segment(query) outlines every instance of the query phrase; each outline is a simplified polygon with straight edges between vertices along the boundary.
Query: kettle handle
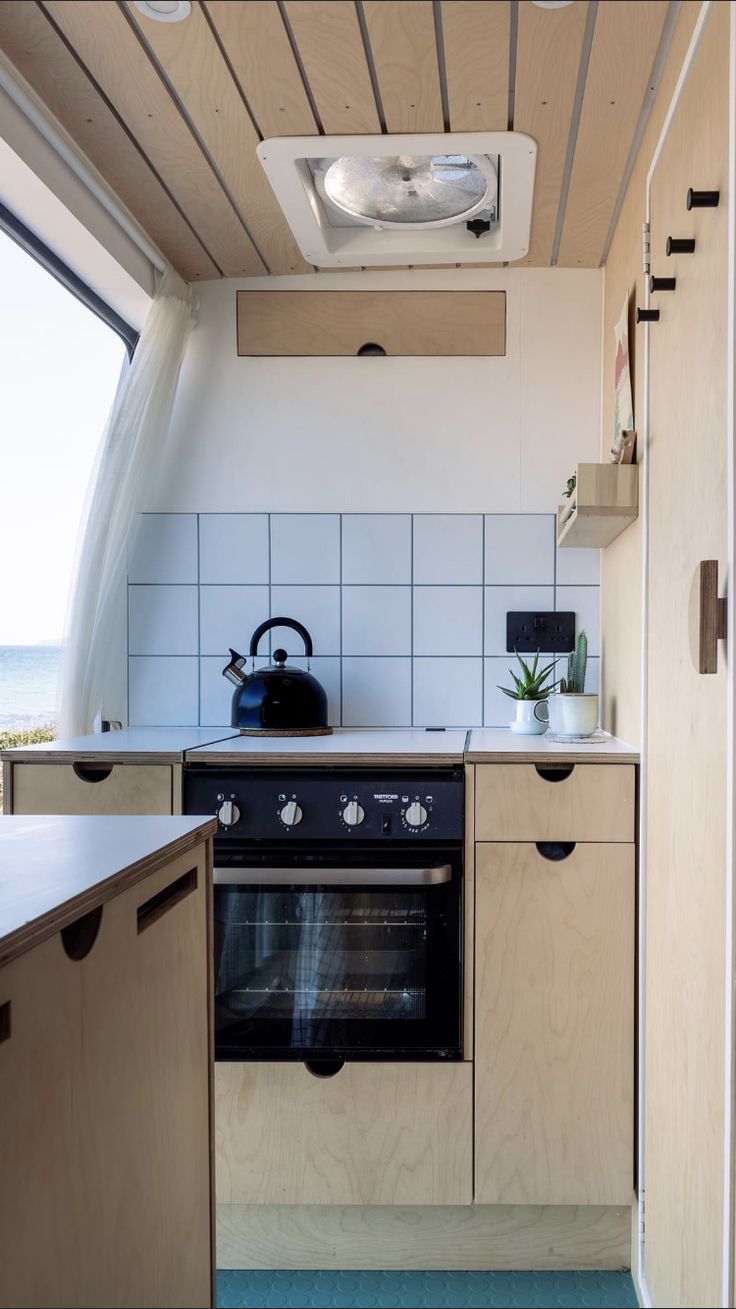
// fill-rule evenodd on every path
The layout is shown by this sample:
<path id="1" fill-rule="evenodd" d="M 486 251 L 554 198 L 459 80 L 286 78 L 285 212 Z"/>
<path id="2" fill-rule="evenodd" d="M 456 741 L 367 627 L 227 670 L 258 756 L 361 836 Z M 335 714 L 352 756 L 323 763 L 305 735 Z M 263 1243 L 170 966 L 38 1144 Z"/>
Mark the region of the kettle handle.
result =
<path id="1" fill-rule="evenodd" d="M 263 622 L 254 632 L 251 638 L 249 653 L 249 657 L 255 657 L 261 637 L 269 630 L 276 627 L 288 627 L 294 630 L 303 639 L 306 657 L 311 658 L 313 654 L 313 645 L 311 636 L 305 627 L 296 620 L 286 617 L 275 617 Z"/>

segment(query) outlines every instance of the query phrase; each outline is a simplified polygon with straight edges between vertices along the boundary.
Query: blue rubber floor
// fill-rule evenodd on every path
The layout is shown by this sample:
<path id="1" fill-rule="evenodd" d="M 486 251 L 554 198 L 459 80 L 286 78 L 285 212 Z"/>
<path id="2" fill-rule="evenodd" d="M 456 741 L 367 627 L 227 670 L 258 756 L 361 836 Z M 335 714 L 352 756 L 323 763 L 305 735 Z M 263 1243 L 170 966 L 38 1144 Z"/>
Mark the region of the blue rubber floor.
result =
<path id="1" fill-rule="evenodd" d="M 487 1309 L 635 1309 L 637 1300 L 631 1276 L 625 1272 L 582 1271 L 556 1272 L 508 1272 L 252 1271 L 222 1271 L 218 1273 L 218 1305 L 223 1309 L 312 1309 Z"/>

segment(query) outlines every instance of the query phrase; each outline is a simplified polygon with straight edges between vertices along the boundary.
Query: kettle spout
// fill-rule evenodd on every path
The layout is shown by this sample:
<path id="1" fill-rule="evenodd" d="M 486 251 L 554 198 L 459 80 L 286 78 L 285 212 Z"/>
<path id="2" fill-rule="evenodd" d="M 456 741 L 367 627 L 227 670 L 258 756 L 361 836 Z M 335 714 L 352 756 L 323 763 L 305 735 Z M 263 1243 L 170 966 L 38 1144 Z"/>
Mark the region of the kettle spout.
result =
<path id="1" fill-rule="evenodd" d="M 244 671 L 247 658 L 241 655 L 236 651 L 230 648 L 231 659 L 222 671 L 222 675 L 234 685 L 239 687 L 246 679 L 247 675 Z"/>

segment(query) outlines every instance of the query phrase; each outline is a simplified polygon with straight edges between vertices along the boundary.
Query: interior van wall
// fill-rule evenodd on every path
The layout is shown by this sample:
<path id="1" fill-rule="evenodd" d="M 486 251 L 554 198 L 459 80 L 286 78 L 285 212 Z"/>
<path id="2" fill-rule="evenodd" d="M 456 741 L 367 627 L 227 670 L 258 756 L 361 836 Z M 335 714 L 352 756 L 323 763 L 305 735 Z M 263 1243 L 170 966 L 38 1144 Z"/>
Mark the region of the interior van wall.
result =
<path id="1" fill-rule="evenodd" d="M 226 280 L 198 285 L 200 320 L 191 338 L 176 401 L 163 490 L 147 508 L 152 511 L 504 512 L 553 513 L 576 460 L 597 459 L 600 424 L 600 328 L 602 275 L 599 270 L 523 269 L 422 271 Z M 236 288 L 316 288 L 329 289 L 501 289 L 507 291 L 507 355 L 489 358 L 237 358 L 235 334 Z"/>
<path id="2" fill-rule="evenodd" d="M 636 349 L 643 329 L 635 326 L 636 293 L 643 304 L 642 229 L 645 213 L 646 177 L 701 6 L 700 0 L 683 0 L 660 85 L 627 190 L 604 270 L 603 346 L 602 457 L 606 462 L 612 438 L 614 406 L 615 327 L 626 299 L 629 312 L 629 333 L 636 430 L 643 431 L 643 380 Z M 641 517 L 602 553 L 602 596 L 603 726 L 632 743 L 640 744 L 641 684 Z"/>

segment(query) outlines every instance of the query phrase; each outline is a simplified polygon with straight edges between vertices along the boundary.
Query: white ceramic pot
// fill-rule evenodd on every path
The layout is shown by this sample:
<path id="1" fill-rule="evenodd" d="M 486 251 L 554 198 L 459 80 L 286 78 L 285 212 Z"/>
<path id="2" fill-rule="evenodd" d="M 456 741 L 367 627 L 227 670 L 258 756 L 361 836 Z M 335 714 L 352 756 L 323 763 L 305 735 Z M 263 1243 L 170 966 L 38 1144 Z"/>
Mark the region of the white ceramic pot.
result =
<path id="1" fill-rule="evenodd" d="M 510 725 L 512 731 L 518 734 L 534 735 L 545 733 L 548 723 L 546 708 L 546 701 L 532 700 L 516 700 L 516 718 Z"/>
<path id="2" fill-rule="evenodd" d="M 591 736 L 597 730 L 599 713 L 599 698 L 597 693 L 552 693 L 547 702 L 549 709 L 549 729 L 552 734 L 573 739 L 579 739 Z"/>

